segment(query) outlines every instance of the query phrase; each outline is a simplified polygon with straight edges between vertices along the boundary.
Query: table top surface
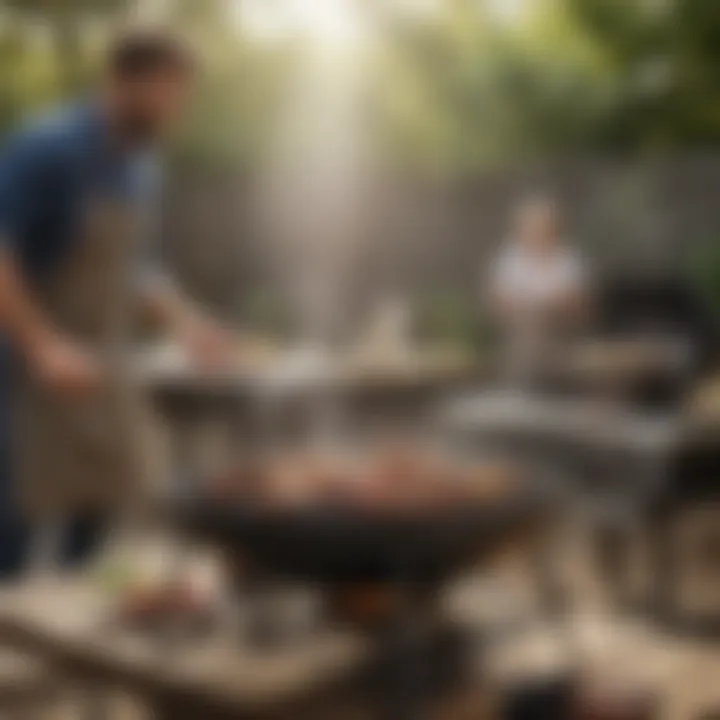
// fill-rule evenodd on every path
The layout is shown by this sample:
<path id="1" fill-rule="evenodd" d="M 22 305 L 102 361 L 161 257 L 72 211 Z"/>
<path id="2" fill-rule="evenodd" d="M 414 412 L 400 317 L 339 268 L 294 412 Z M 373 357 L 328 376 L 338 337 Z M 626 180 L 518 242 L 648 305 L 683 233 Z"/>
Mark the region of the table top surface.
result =
<path id="1" fill-rule="evenodd" d="M 37 578 L 21 585 L 0 589 L 0 640 L 60 664 L 68 664 L 81 675 L 85 668 L 93 677 L 97 674 L 130 690 L 193 693 L 245 710 L 255 707 L 261 708 L 310 696 L 352 674 L 370 654 L 368 641 L 355 633 L 321 628 L 310 639 L 260 651 L 243 643 L 241 638 L 226 632 L 210 639 L 171 646 L 151 638 L 112 627 L 109 621 L 111 602 L 86 579 Z"/>
<path id="2" fill-rule="evenodd" d="M 441 415 L 449 427 L 463 431 L 484 431 L 506 433 L 529 433 L 539 436 L 557 436 L 601 446 L 629 447 L 641 450 L 660 451 L 670 447 L 684 437 L 690 426 L 686 419 L 673 413 L 653 413 L 627 409 L 586 399 L 564 399 L 543 397 L 521 392 L 497 392 L 459 397 L 447 403 Z"/>
<path id="3" fill-rule="evenodd" d="M 424 353 L 374 362 L 353 362 L 317 352 L 299 350 L 280 352 L 259 362 L 246 362 L 212 372 L 200 372 L 181 359 L 164 357 L 150 352 L 137 354 L 133 368 L 136 378 L 150 390 L 179 393 L 187 391 L 195 393 L 210 392 L 270 394 L 329 387 L 344 389 L 383 387 L 403 387 L 432 384 L 470 377 L 476 377 L 486 368 L 486 364 L 473 358 L 446 356 L 441 353 Z"/>

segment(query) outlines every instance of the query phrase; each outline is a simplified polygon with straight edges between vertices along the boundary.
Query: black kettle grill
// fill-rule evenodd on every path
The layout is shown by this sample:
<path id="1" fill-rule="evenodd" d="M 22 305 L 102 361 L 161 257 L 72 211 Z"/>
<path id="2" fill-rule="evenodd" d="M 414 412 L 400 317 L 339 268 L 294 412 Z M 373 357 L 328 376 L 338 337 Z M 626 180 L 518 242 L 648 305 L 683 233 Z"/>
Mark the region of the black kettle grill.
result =
<path id="1" fill-rule="evenodd" d="M 603 285 L 598 298 L 598 329 L 601 337 L 612 339 L 632 338 L 642 335 L 657 337 L 680 344 L 686 348 L 687 361 L 673 370 L 655 374 L 642 379 L 632 390 L 631 401 L 645 407 L 670 410 L 678 408 L 694 381 L 710 367 L 717 353 L 718 337 L 717 323 L 707 303 L 685 278 L 677 275 L 654 275 L 637 273 L 614 277 Z"/>

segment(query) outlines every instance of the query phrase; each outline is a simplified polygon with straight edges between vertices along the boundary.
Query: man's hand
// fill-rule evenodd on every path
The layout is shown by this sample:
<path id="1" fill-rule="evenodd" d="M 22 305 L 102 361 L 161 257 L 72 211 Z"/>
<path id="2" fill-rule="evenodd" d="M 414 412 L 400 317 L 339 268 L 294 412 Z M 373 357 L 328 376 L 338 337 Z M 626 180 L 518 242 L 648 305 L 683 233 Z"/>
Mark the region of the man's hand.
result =
<path id="1" fill-rule="evenodd" d="M 181 294 L 169 278 L 164 278 L 161 282 L 155 281 L 144 288 L 143 297 L 149 315 L 159 322 L 180 345 L 196 368 L 207 371 L 216 371 L 231 367 L 236 356 L 237 342 L 234 334 L 209 317 Z"/>
<path id="2" fill-rule="evenodd" d="M 102 370 L 95 357 L 74 343 L 57 334 L 48 334 L 41 339 L 35 342 L 29 354 L 30 367 L 36 378 L 45 388 L 60 395 L 79 396 L 90 394 L 98 390 L 102 381 Z"/>
<path id="3" fill-rule="evenodd" d="M 184 319 L 179 328 L 179 340 L 193 363 L 202 370 L 216 370 L 230 367 L 234 361 L 237 344 L 234 334 L 213 320 L 200 315 L 193 314 Z"/>
<path id="4" fill-rule="evenodd" d="M 26 286 L 25 277 L 12 252 L 0 248 L 0 329 L 6 334 L 17 349 L 25 355 L 30 371 L 41 384 L 53 391 L 75 395 L 95 391 L 102 381 L 101 367 L 92 356 L 58 333 L 51 327 Z"/>

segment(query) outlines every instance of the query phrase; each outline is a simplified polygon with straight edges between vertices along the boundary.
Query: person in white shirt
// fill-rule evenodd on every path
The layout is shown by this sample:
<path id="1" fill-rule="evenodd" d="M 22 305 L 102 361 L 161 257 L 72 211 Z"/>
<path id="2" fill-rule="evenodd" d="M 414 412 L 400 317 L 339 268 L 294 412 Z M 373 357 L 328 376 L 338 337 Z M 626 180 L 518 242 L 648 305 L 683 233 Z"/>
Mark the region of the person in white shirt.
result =
<path id="1" fill-rule="evenodd" d="M 561 349 L 561 340 L 579 324 L 587 304 L 587 278 L 585 268 L 579 254 L 562 238 L 558 208 L 553 200 L 545 197 L 533 197 L 522 202 L 515 215 L 513 234 L 491 266 L 490 289 L 491 310 L 506 337 L 507 361 L 504 366 L 514 380 L 526 381 L 539 378 Z"/>

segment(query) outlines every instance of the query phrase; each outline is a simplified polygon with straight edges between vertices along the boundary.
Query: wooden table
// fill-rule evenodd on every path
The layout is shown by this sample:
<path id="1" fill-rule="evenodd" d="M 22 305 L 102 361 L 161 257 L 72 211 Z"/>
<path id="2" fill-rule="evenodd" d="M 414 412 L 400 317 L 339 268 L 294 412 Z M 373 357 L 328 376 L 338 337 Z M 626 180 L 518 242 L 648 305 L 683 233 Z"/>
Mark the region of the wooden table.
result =
<path id="1" fill-rule="evenodd" d="M 93 686 L 123 691 L 142 700 L 161 720 L 222 720 L 252 718 L 335 718 L 329 708 L 351 692 L 354 680 L 366 667 L 371 654 L 369 642 L 354 633 L 321 629 L 307 641 L 276 649 L 255 650 L 242 646 L 240 639 L 226 634 L 201 643 L 168 646 L 108 625 L 110 603 L 84 579 L 43 579 L 0 590 L 0 643 L 26 651 L 49 663 L 70 679 Z"/>
<path id="2" fill-rule="evenodd" d="M 174 481 L 179 490 L 185 489 L 215 470 L 237 460 L 237 455 L 289 444 L 297 444 L 316 436 L 359 439 L 367 435 L 372 437 L 388 428 L 421 431 L 432 425 L 437 404 L 448 395 L 476 385 L 487 375 L 487 365 L 463 364 L 388 369 L 384 372 L 349 368 L 327 363 L 294 368 L 279 361 L 276 365 L 236 372 L 203 375 L 189 370 L 138 372 L 141 382 L 159 413 L 168 423 Z"/>
<path id="3" fill-rule="evenodd" d="M 415 413 L 419 407 L 427 408 L 451 392 L 474 386 L 488 376 L 488 364 L 466 363 L 390 367 L 385 369 L 376 368 L 348 367 L 331 363 L 295 367 L 279 362 L 275 365 L 243 371 L 204 375 L 188 370 L 140 372 L 141 381 L 166 415 L 175 420 L 196 420 L 201 416 L 219 416 L 225 419 L 240 415 L 246 421 L 249 410 L 250 421 L 262 420 L 262 413 L 279 406 L 285 414 L 289 408 L 310 402 L 314 410 L 328 399 L 342 404 L 354 418 L 363 410 L 411 405 Z"/>

